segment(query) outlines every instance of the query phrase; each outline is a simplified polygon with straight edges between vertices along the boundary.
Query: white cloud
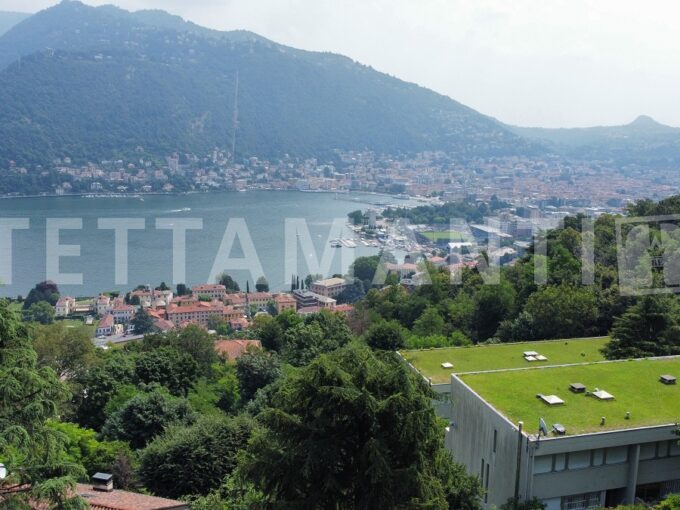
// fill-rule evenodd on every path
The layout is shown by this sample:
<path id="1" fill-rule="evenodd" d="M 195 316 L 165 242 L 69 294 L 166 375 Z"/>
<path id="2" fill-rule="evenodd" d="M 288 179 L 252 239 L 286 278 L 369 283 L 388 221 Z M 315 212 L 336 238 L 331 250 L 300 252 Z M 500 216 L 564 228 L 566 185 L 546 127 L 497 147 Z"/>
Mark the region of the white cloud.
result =
<path id="1" fill-rule="evenodd" d="M 625 123 L 640 114 L 648 114 L 664 122 L 680 126 L 680 101 L 676 100 L 680 84 L 680 38 L 675 25 L 680 16 L 680 4 L 672 0 L 653 0 L 643 3 L 631 0 L 365 0 L 193 0 L 118 0 L 119 6 L 130 9 L 159 8 L 171 11 L 198 23 L 220 29 L 246 28 L 281 43 L 312 50 L 324 50 L 340 52 L 375 68 L 434 89 L 503 121 L 524 125 L 566 126 Z M 0 9 L 42 8 L 51 3 L 41 0 L 0 0 Z M 92 0 L 96 4 L 109 2 Z"/>

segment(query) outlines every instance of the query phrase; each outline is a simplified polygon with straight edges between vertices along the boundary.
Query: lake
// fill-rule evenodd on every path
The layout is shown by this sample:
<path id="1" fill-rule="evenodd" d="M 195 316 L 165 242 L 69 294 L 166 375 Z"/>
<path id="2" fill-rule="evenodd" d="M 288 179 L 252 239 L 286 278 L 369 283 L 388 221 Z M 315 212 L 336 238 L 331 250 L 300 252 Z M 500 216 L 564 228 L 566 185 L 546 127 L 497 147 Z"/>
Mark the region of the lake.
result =
<path id="1" fill-rule="evenodd" d="M 352 233 L 346 226 L 348 212 L 384 202 L 406 205 L 410 203 L 372 194 L 343 194 L 270 191 L 250 191 L 181 195 L 145 195 L 141 197 L 49 197 L 0 200 L 0 252 L 1 296 L 26 295 L 35 283 L 51 277 L 56 280 L 62 293 L 74 296 L 93 296 L 103 291 L 131 289 L 139 284 L 184 283 L 191 285 L 210 281 L 211 273 L 225 269 L 245 288 L 246 279 L 254 291 L 254 279 L 263 273 L 273 290 L 289 290 L 293 271 L 303 277 L 319 267 L 327 274 L 344 272 L 354 257 L 375 254 L 379 249 L 360 244 L 355 248 L 330 248 L 329 240 L 340 237 L 349 238 Z M 14 229 L 11 236 L 11 271 L 8 263 L 10 230 L 6 224 L 27 221 L 29 229 Z M 127 271 L 125 267 L 125 245 L 120 241 L 116 247 L 116 234 L 127 234 Z M 184 247 L 179 228 L 186 226 Z"/>

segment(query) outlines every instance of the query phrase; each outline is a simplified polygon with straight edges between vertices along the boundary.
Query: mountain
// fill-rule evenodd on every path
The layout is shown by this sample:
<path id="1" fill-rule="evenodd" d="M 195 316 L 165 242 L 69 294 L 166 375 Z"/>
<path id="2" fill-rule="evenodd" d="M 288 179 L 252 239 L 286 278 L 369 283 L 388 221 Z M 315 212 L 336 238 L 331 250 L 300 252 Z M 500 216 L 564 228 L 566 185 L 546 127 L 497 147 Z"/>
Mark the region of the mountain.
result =
<path id="1" fill-rule="evenodd" d="M 495 121 L 447 97 L 387 75 L 336 54 L 303 51 L 287 47 L 246 31 L 222 32 L 206 29 L 161 11 L 128 12 L 112 6 L 92 7 L 69 0 L 26 19 L 0 38 L 0 104 L 8 105 L 0 109 L 0 161 L 13 159 L 23 163 L 42 162 L 65 156 L 81 161 L 125 155 L 142 146 L 146 152 L 161 156 L 176 151 L 201 154 L 216 147 L 231 149 L 236 124 L 236 155 L 273 156 L 277 155 L 322 156 L 337 148 L 397 153 L 441 149 L 464 156 L 486 156 L 536 152 L 538 144 L 528 143 Z"/>
<path id="2" fill-rule="evenodd" d="M 30 16 L 30 14 L 13 12 L 0 11 L 0 36 L 4 34 L 14 26 Z"/>
<path id="3" fill-rule="evenodd" d="M 519 136 L 551 147 L 554 151 L 570 157 L 587 160 L 610 160 L 622 164 L 631 163 L 656 166 L 672 165 L 680 163 L 680 129 L 661 124 L 650 117 L 642 115 L 627 125 L 619 126 L 602 126 L 586 128 L 558 129 L 533 128 L 505 126 Z"/>

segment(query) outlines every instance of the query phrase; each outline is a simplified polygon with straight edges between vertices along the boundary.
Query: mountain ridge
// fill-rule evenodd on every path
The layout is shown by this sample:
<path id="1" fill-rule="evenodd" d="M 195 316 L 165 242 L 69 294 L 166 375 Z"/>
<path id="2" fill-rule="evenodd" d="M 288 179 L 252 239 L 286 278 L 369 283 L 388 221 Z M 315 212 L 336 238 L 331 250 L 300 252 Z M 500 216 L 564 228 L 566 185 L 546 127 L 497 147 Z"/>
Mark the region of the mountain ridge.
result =
<path id="1" fill-rule="evenodd" d="M 0 113 L 0 135 L 7 141 L 0 149 L 0 158 L 43 162 L 66 156 L 79 160 L 113 157 L 111 153 L 128 153 L 141 146 L 159 156 L 178 151 L 204 153 L 216 147 L 230 147 L 236 125 L 237 156 L 273 156 L 287 153 L 303 156 L 327 155 L 336 149 L 367 150 L 390 153 L 446 150 L 464 157 L 515 154 L 535 149 L 494 120 L 438 93 L 376 71 L 345 56 L 293 49 L 245 31 L 219 32 L 206 29 L 159 11 L 128 12 L 113 6 L 93 7 L 69 0 L 30 17 L 0 38 L 0 101 L 11 106 Z M 235 96 L 238 102 L 238 123 L 234 124 Z M 235 95 L 237 75 L 240 87 Z"/>
<path id="2" fill-rule="evenodd" d="M 460 159 L 481 157 L 561 155 L 573 159 L 605 160 L 617 165 L 634 164 L 666 166 L 680 164 L 680 129 L 665 126 L 644 115 L 627 125 L 553 129 L 510 126 L 476 111 L 447 96 L 374 70 L 343 55 L 295 49 L 243 30 L 225 32 L 205 28 L 161 10 L 128 11 L 112 5 L 93 7 L 76 0 L 67 0 L 24 19 L 0 37 L 0 103 L 8 106 L 0 110 L 0 164 L 13 159 L 23 164 L 44 163 L 67 156 L 80 162 L 133 154 L 140 147 L 158 158 L 173 152 L 203 154 L 215 148 L 228 149 L 236 138 L 237 156 L 326 156 L 337 150 L 370 150 L 392 154 L 442 150 Z"/>
<path id="3" fill-rule="evenodd" d="M 27 18 L 32 14 L 20 12 L 0 11 L 0 37 L 14 26 L 22 21 Z"/>

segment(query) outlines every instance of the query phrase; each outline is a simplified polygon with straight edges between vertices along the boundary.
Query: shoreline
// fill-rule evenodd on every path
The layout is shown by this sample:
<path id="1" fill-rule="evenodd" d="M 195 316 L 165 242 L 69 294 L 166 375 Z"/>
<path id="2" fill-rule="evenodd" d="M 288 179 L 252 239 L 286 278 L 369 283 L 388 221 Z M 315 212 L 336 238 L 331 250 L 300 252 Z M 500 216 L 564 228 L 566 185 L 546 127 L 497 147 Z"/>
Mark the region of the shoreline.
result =
<path id="1" fill-rule="evenodd" d="M 227 190 L 227 189 L 203 191 L 163 192 L 162 191 L 152 192 L 117 193 L 113 192 L 109 193 L 89 192 L 61 194 L 54 193 L 36 194 L 10 195 L 6 194 L 0 195 L 0 200 L 27 199 L 52 198 L 129 198 L 131 199 L 142 198 L 146 196 L 174 196 L 207 194 L 232 193 L 265 191 L 268 192 L 294 192 L 312 194 L 329 194 L 350 195 L 354 194 L 378 196 L 400 200 L 413 200 L 422 199 L 426 197 L 413 197 L 409 196 L 408 199 L 404 199 L 395 194 L 362 191 L 340 190 L 308 190 L 288 189 L 266 188 L 247 188 L 242 190 Z"/>

